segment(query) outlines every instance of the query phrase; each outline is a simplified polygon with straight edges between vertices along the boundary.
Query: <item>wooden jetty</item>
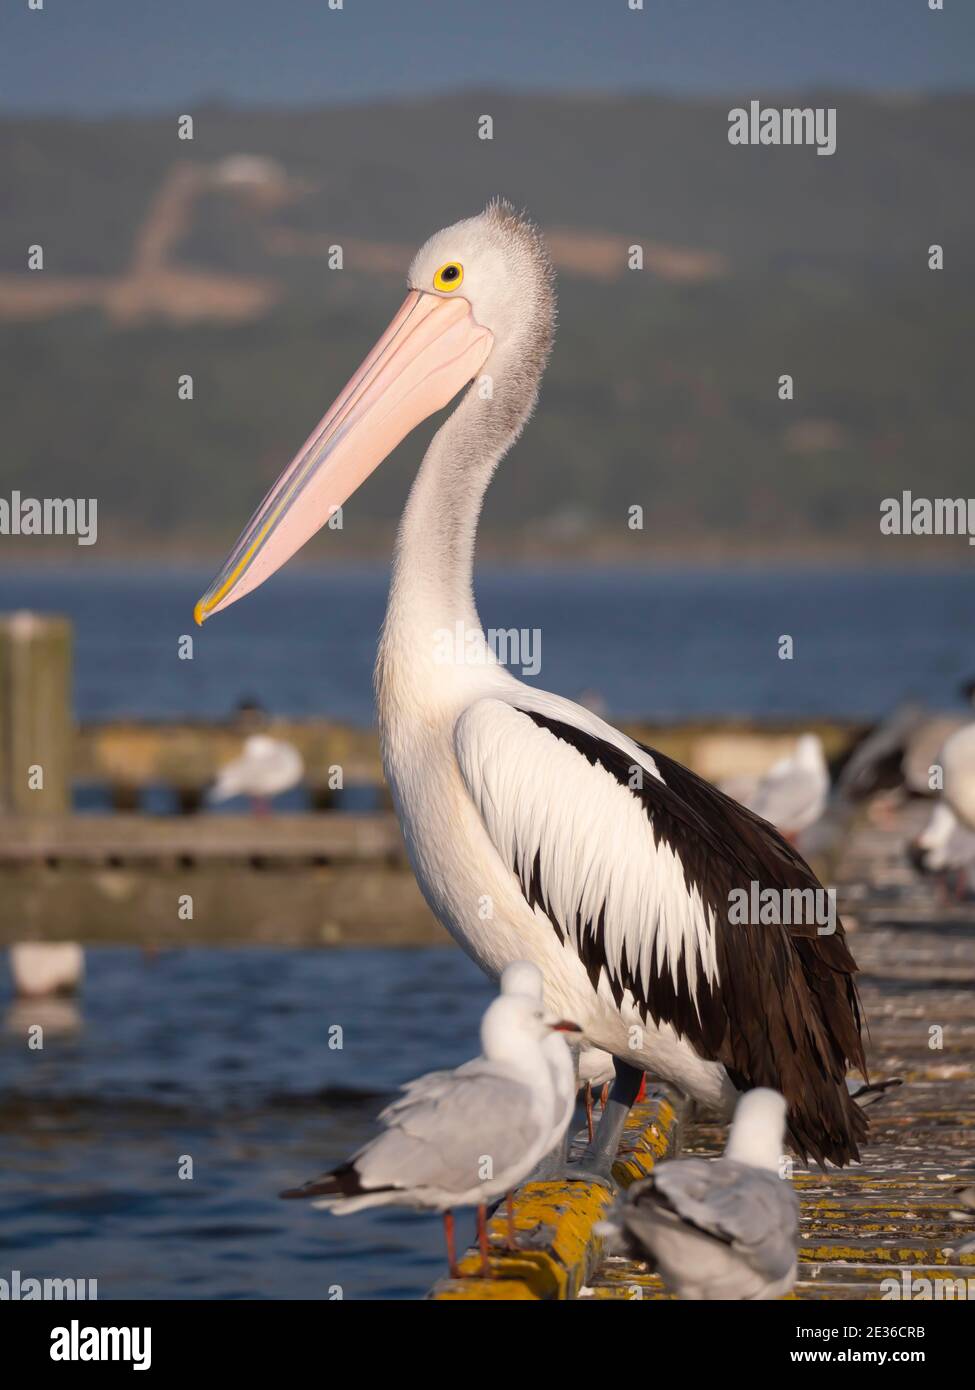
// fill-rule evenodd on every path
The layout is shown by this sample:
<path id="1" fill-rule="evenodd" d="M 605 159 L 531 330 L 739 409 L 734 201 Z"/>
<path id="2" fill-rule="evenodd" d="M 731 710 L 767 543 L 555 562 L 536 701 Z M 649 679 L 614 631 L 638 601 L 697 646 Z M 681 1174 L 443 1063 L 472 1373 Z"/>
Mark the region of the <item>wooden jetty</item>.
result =
<path id="1" fill-rule="evenodd" d="M 899 812 L 893 825 L 881 829 L 862 817 L 850 834 L 840 834 L 835 879 L 861 973 L 861 994 L 870 1029 L 868 1055 L 872 1078 L 901 1077 L 904 1083 L 870 1108 L 871 1134 L 860 1165 L 825 1172 L 796 1163 L 793 1177 L 802 1206 L 797 1299 L 871 1300 L 917 1297 L 975 1299 L 975 1253 L 959 1253 L 956 1246 L 975 1233 L 975 1212 L 964 1205 L 954 1189 L 975 1183 L 975 903 L 947 905 L 935 884 L 918 878 L 905 862 L 904 849 L 929 816 L 929 806 L 913 804 Z M 505 1222 L 492 1221 L 492 1278 L 479 1278 L 479 1254 L 465 1254 L 461 1280 L 440 1280 L 429 1296 L 438 1299 L 499 1299 L 658 1300 L 670 1297 L 652 1270 L 620 1257 L 605 1258 L 594 1230 L 611 1199 L 605 1188 L 584 1183 L 530 1184 L 516 1194 L 514 1219 L 530 1250 L 511 1255 L 504 1250 Z M 674 1096 L 653 1090 L 646 1104 L 634 1108 L 614 1175 L 624 1188 L 658 1159 L 681 1153 L 712 1156 L 722 1151 L 724 1130 L 686 1117 Z"/>
<path id="2" fill-rule="evenodd" d="M 0 943 L 25 938 L 156 944 L 419 945 L 446 940 L 417 890 L 383 783 L 377 732 L 326 719 L 270 719 L 259 711 L 243 710 L 222 722 L 119 720 L 74 724 L 71 711 L 71 626 L 64 618 L 22 613 L 0 618 Z M 793 746 L 797 733 L 810 726 L 822 735 L 829 757 L 839 763 L 865 731 L 863 725 L 835 722 L 757 724 L 743 719 L 660 726 L 643 721 L 623 725 L 628 732 L 714 779 L 763 769 Z M 261 817 L 199 814 L 206 790 L 221 767 L 239 755 L 244 738 L 258 729 L 296 745 L 305 765 L 310 812 Z M 77 788 L 100 789 L 108 814 L 72 813 Z M 150 814 L 145 808 L 159 790 L 168 791 L 174 814 Z"/>
<path id="3" fill-rule="evenodd" d="M 356 815 L 327 812 L 319 815 L 146 817 L 141 815 L 79 816 L 42 820 L 0 819 L 0 940 L 67 938 L 105 944 L 199 945 L 264 944 L 300 946 L 443 944 L 445 935 L 424 904 L 404 853 L 394 814 Z"/>
<path id="4" fill-rule="evenodd" d="M 71 625 L 62 617 L 17 612 L 0 618 L 0 943 L 26 937 L 143 944 L 420 945 L 446 940 L 414 883 L 384 785 L 376 731 L 326 719 L 273 719 L 247 708 L 222 721 L 114 720 L 73 726 L 71 712 Z M 865 731 L 859 724 L 698 720 L 667 727 L 641 721 L 625 726 L 630 734 L 715 779 L 767 768 L 807 726 L 821 733 L 829 757 L 839 763 Z M 200 813 L 205 791 L 222 766 L 238 756 L 244 739 L 259 730 L 296 745 L 305 765 L 310 811 L 301 815 L 217 816 Z M 106 815 L 72 814 L 72 798 L 79 787 L 102 791 Z M 154 815 L 145 808 L 160 791 L 168 792 L 173 815 Z"/>

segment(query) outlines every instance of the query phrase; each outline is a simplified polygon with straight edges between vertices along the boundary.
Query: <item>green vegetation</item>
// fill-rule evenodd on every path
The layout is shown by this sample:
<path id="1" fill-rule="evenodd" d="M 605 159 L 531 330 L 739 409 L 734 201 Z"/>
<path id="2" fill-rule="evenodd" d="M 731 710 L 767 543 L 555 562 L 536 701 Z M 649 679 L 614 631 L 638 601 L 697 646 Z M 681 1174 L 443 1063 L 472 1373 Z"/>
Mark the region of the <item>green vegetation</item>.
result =
<path id="1" fill-rule="evenodd" d="M 962 172 L 975 125 L 973 96 L 897 104 L 841 95 L 804 99 L 838 106 L 838 150 L 831 159 L 807 150 L 738 150 L 726 144 L 727 103 L 481 96 L 303 115 L 198 111 L 192 145 L 175 141 L 175 119 L 0 123 L 0 272 L 23 272 L 27 244 L 43 242 L 47 275 L 120 274 L 153 194 L 176 158 L 207 162 L 238 152 L 270 155 L 313 189 L 270 216 L 278 227 L 409 244 L 500 191 L 528 205 L 543 226 L 591 230 L 723 255 L 727 273 L 697 284 L 670 283 L 644 270 L 601 283 L 562 274 L 560 334 L 538 415 L 491 491 L 487 528 L 576 538 L 624 530 L 629 505 L 644 505 L 648 551 L 658 528 L 670 544 L 735 536 L 756 546 L 876 539 L 880 499 L 907 487 L 931 496 L 969 493 L 975 402 L 967 378 L 972 316 L 975 191 Z M 97 495 L 104 544 L 184 542 L 235 533 L 400 301 L 395 276 L 329 272 L 321 257 L 272 254 L 262 233 L 268 218 L 245 203 L 208 193 L 175 253 L 178 263 L 273 279 L 283 287 L 278 306 L 254 322 L 173 325 L 154 319 L 121 329 L 92 307 L 27 323 L 0 320 L 5 405 L 0 494 Z M 399 508 L 429 426 L 349 509 L 346 543 L 364 548 Z M 471 133 L 480 110 L 495 114 L 495 142 L 479 146 Z M 927 246 L 945 244 L 946 271 L 927 270 Z M 194 375 L 195 400 L 177 400 L 177 377 Z M 796 400 L 778 400 L 778 376 L 795 377 Z"/>

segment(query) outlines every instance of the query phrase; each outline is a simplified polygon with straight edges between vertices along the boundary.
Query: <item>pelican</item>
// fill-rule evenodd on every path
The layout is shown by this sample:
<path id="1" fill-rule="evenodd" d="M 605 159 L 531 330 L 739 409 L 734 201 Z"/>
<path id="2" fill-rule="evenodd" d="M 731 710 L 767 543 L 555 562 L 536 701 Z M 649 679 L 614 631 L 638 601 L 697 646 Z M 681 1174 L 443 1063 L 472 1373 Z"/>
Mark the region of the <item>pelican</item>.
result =
<path id="1" fill-rule="evenodd" d="M 427 449 L 401 520 L 375 676 L 384 769 L 417 881 L 435 916 L 493 980 L 514 960 L 532 961 L 544 976 L 546 1009 L 581 1024 L 587 1043 L 614 1054 L 616 1079 L 592 1147 L 572 1173 L 606 1179 L 629 1107 L 647 1070 L 730 1120 L 738 1094 L 761 1085 L 787 1097 L 789 1139 L 800 1154 L 841 1164 L 856 1158 L 867 1124 L 844 1085 L 848 1064 L 864 1069 L 854 963 L 839 923 L 829 935 L 809 926 L 729 925 L 729 894 L 755 882 L 779 892 L 819 887 L 811 869 L 775 829 L 670 758 L 636 743 L 581 705 L 522 683 L 494 656 L 476 612 L 472 584 L 475 532 L 486 487 L 533 411 L 555 332 L 555 293 L 551 263 L 537 228 L 503 200 L 431 236 L 410 265 L 406 299 L 385 332 L 261 504 L 194 613 L 200 623 L 261 585 L 303 545 L 414 427 L 462 394 Z"/>

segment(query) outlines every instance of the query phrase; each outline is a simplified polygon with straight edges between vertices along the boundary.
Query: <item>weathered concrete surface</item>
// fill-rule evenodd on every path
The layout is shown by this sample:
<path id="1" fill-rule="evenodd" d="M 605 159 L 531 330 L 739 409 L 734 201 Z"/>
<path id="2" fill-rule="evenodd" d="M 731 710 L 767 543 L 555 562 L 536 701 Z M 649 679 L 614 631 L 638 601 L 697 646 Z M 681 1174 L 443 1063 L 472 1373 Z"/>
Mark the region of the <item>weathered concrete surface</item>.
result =
<path id="1" fill-rule="evenodd" d="M 435 1301 L 532 1300 L 568 1300 L 578 1298 L 601 1255 L 601 1241 L 593 1230 L 613 1201 L 612 1193 L 600 1184 L 577 1182 L 528 1183 L 515 1193 L 514 1214 L 518 1250 L 507 1250 L 507 1223 L 502 1210 L 489 1223 L 491 1277 L 482 1279 L 480 1253 L 475 1249 L 468 1250 L 459 1263 L 461 1278 L 440 1280 L 428 1296 Z M 664 1090 L 653 1089 L 630 1113 L 613 1172 L 617 1182 L 624 1187 L 651 1171 L 654 1162 L 677 1149 L 681 1127 L 679 1113 Z M 572 1150 L 576 1156 L 584 1143 L 580 1138 Z"/>
<path id="2" fill-rule="evenodd" d="M 860 1166 L 825 1173 L 796 1164 L 795 1178 L 802 1209 L 800 1275 L 795 1295 L 802 1299 L 879 1299 L 895 1289 L 905 1297 L 905 1280 L 966 1280 L 967 1297 L 975 1299 L 975 1254 L 957 1255 L 952 1247 L 975 1232 L 975 1211 L 965 1207 L 954 1189 L 975 1182 L 975 903 L 947 904 L 935 884 L 919 879 L 904 859 L 905 843 L 925 823 L 931 807 L 914 805 L 899 811 L 885 829 L 862 819 L 840 841 L 834 876 L 861 973 L 861 993 L 870 1031 L 868 1050 L 872 1078 L 901 1076 L 905 1083 L 869 1109 L 872 1132 Z M 660 1281 L 641 1266 L 617 1259 L 604 1263 L 590 1281 L 591 1298 L 665 1298 Z M 689 1125 L 683 1152 L 710 1155 L 719 1152 L 725 1135 L 715 1127 Z M 924 1285 L 907 1285 L 916 1294 L 927 1292 Z"/>

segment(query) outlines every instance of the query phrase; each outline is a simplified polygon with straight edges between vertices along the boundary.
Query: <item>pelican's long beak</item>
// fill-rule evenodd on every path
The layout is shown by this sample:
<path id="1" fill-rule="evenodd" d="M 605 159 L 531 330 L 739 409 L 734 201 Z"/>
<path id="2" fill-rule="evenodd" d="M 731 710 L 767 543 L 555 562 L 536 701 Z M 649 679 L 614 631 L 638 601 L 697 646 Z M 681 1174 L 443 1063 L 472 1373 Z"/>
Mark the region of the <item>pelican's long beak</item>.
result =
<path id="1" fill-rule="evenodd" d="M 197 603 L 194 615 L 198 624 L 253 590 L 285 563 L 336 511 L 415 426 L 446 405 L 463 386 L 476 376 L 491 350 L 493 335 L 475 321 L 469 302 L 461 297 L 443 297 L 412 290 L 378 342 L 264 499 L 204 597 Z"/>

